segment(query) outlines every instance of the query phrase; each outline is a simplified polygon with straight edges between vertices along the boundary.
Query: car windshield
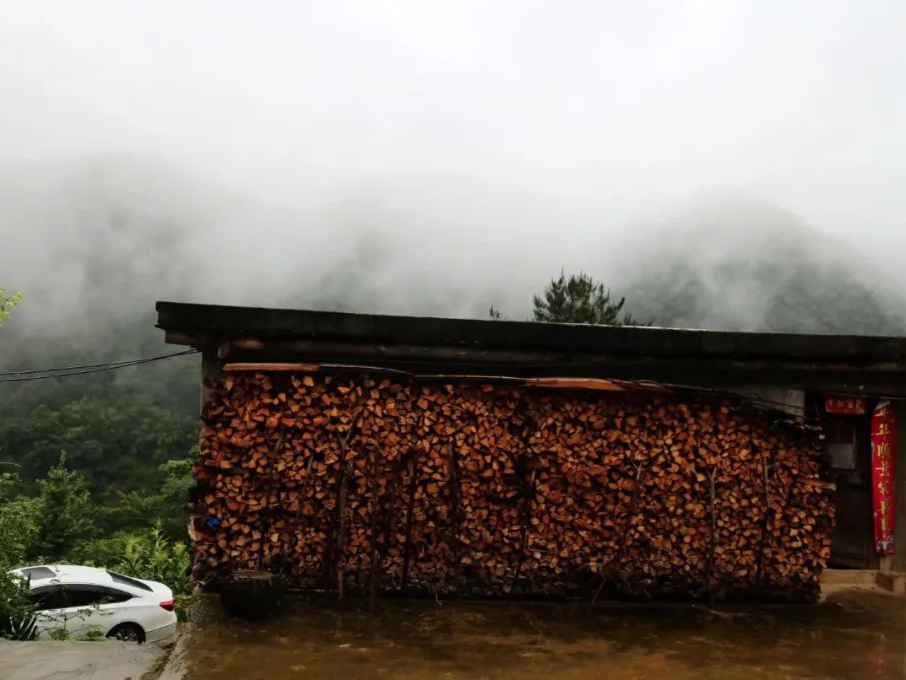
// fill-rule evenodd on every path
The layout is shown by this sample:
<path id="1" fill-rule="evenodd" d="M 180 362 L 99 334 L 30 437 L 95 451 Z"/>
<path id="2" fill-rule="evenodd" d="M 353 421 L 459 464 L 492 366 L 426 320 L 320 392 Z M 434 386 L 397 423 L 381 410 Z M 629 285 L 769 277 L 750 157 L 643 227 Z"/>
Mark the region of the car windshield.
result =
<path id="1" fill-rule="evenodd" d="M 110 575 L 114 582 L 152 592 L 152 588 L 146 584 L 136 579 L 123 575 L 107 570 L 108 575 Z"/>

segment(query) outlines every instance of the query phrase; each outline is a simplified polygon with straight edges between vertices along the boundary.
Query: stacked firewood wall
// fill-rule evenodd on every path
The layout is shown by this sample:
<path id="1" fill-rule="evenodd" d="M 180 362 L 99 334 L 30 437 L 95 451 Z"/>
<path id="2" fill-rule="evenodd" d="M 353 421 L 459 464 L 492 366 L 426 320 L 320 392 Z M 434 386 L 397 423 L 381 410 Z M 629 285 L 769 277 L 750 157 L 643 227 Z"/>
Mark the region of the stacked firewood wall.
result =
<path id="1" fill-rule="evenodd" d="M 724 400 L 686 394 L 616 393 L 438 382 L 422 383 L 381 374 L 236 373 L 224 374 L 204 409 L 195 508 L 199 515 L 194 576 L 207 583 L 236 569 L 264 569 L 285 574 L 296 587 L 352 593 L 421 593 L 439 596 L 558 596 L 702 599 L 754 598 L 811 601 L 818 596 L 820 571 L 828 559 L 833 507 L 831 486 L 823 480 L 823 457 L 807 430 L 775 422 L 777 417 Z"/>

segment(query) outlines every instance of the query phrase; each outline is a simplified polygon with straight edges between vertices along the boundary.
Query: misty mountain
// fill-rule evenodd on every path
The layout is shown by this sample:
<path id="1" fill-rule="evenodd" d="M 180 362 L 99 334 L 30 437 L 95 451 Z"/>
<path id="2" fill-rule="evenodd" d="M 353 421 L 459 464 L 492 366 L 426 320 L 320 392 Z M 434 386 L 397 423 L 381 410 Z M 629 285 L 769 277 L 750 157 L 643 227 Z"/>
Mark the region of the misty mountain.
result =
<path id="1" fill-rule="evenodd" d="M 562 268 L 569 272 L 582 268 L 627 299 L 628 311 L 657 325 L 713 329 L 876 334 L 904 333 L 903 299 L 883 270 L 853 243 L 826 235 L 780 207 L 733 192 L 714 193 L 656 222 L 634 229 L 608 230 L 571 243 L 568 226 L 550 223 L 547 249 L 524 250 L 517 259 L 506 248 L 521 249 L 518 235 L 511 243 L 475 248 L 465 233 L 436 233 L 432 247 L 447 254 L 444 270 L 428 264 L 423 252 L 395 232 L 403 217 L 376 202 L 338 194 L 310 205 L 301 196 L 294 211 L 169 162 L 108 158 L 59 164 L 10 165 L 0 170 L 0 233 L 15 246 L 0 253 L 0 284 L 26 292 L 26 302 L 0 336 L 0 364 L 33 366 L 70 358 L 115 359 L 165 349 L 153 324 L 155 299 L 330 309 L 367 312 L 482 317 L 492 303 L 510 318 L 528 318 L 533 294 Z M 603 256 L 577 258 L 576 249 Z"/>
<path id="2" fill-rule="evenodd" d="M 857 245 L 823 234 L 783 209 L 742 195 L 722 193 L 698 202 L 651 232 L 625 254 L 630 267 L 621 266 L 619 282 L 632 313 L 663 326 L 725 330 L 877 335 L 902 334 L 905 330 L 902 296 L 894 292 L 893 282 Z"/>

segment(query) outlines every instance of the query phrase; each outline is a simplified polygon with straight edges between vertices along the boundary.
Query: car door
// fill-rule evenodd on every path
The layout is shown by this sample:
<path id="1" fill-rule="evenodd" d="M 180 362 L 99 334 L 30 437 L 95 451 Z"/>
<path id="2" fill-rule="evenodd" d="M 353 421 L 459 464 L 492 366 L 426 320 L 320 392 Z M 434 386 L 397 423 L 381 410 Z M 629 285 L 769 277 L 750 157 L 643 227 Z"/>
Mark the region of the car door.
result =
<path id="1" fill-rule="evenodd" d="M 65 616 L 67 624 L 66 629 L 70 636 L 77 639 L 98 632 L 104 636 L 108 629 L 107 620 L 116 612 L 100 608 L 106 601 L 106 587 L 88 584 L 69 584 L 64 586 L 67 596 L 67 606 L 65 610 Z"/>
<path id="2" fill-rule="evenodd" d="M 133 621 L 130 615 L 129 603 L 135 598 L 132 593 L 106 586 L 102 588 L 103 592 L 95 604 L 95 620 L 105 636 L 113 628 L 120 623 Z"/>
<path id="3" fill-rule="evenodd" d="M 95 634 L 103 636 L 119 621 L 118 616 L 121 612 L 121 603 L 132 597 L 127 593 L 102 586 L 87 584 L 60 584 L 32 589 L 32 597 L 37 609 L 37 626 L 40 634 L 45 637 L 50 637 L 56 634 L 69 638 L 78 639 Z"/>
<path id="4" fill-rule="evenodd" d="M 67 596 L 65 615 L 67 622 L 67 629 L 71 636 L 78 639 L 88 636 L 105 636 L 109 630 L 126 619 L 124 603 L 133 598 L 130 593 L 111 587 L 92 584 L 72 584 L 64 586 Z"/>
<path id="5" fill-rule="evenodd" d="M 68 594 L 63 585 L 55 584 L 33 588 L 30 595 L 36 611 L 36 630 L 40 637 L 51 637 L 55 631 L 68 630 L 66 616 L 69 600 Z"/>

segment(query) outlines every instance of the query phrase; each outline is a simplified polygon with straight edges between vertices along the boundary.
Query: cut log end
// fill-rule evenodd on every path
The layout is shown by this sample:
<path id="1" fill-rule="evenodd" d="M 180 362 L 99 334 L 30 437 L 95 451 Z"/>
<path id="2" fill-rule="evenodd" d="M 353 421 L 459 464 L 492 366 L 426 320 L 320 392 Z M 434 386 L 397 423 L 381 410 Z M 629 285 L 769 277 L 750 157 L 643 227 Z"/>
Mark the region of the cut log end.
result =
<path id="1" fill-rule="evenodd" d="M 251 620 L 265 618 L 276 614 L 281 604 L 283 588 L 279 578 L 273 573 L 256 570 L 239 570 L 232 573 L 221 582 L 220 589 L 221 601 L 229 616 Z"/>

